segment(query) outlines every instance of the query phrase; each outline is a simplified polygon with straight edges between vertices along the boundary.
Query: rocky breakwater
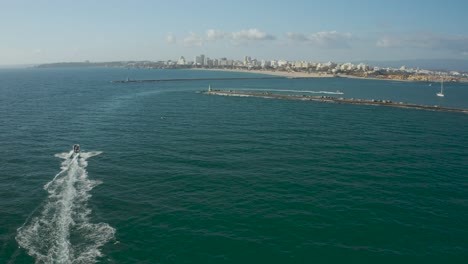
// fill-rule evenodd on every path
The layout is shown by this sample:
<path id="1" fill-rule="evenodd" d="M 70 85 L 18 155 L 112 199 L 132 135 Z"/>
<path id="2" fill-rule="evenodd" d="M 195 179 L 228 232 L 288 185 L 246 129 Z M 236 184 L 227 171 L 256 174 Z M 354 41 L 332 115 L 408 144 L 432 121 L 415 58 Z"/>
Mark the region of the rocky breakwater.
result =
<path id="1" fill-rule="evenodd" d="M 211 90 L 199 92 L 208 95 L 228 96 L 245 97 L 255 97 L 259 98 L 280 99 L 294 100 L 311 101 L 316 101 L 334 103 L 356 104 L 367 105 L 386 106 L 404 108 L 408 108 L 425 110 L 440 111 L 456 112 L 468 114 L 468 109 L 437 106 L 422 105 L 412 104 L 401 102 L 395 102 L 388 100 L 375 100 L 373 99 L 369 100 L 363 99 L 345 98 L 341 98 L 326 96 L 315 96 L 299 95 L 277 94 L 266 92 L 261 93 L 255 92 L 242 91 L 228 90 Z"/>

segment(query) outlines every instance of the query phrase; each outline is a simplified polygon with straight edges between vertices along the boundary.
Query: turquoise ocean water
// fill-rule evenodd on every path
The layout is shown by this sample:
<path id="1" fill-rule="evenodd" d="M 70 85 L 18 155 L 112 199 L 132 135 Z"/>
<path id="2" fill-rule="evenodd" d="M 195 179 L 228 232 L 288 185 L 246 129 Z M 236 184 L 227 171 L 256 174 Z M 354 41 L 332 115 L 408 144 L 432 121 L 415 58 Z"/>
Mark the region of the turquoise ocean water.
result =
<path id="1" fill-rule="evenodd" d="M 468 114 L 385 107 L 267 99 L 212 96 L 196 93 L 207 88 L 266 91 L 292 90 L 333 92 L 340 89 L 347 98 L 382 99 L 412 103 L 468 108 L 468 84 L 448 83 L 445 88 L 446 98 L 435 97 L 439 84 L 346 79 L 341 78 L 175 82 L 112 84 L 110 80 L 206 77 L 244 77 L 252 74 L 207 71 L 80 68 L 72 69 L 0 69 L 0 263 L 372 263 L 467 263 L 468 253 Z M 78 158 L 69 157 L 74 143 L 82 145 L 83 154 Z"/>

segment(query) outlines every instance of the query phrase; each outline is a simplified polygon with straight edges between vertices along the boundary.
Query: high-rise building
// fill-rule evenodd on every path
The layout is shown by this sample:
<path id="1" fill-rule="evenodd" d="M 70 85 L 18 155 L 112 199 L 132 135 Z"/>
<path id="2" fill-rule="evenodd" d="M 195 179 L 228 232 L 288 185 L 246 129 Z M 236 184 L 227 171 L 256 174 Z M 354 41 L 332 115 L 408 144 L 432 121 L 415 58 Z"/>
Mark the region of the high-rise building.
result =
<path id="1" fill-rule="evenodd" d="M 244 59 L 244 66 L 248 66 L 246 65 L 250 64 L 251 60 L 251 57 L 249 56 L 245 56 Z"/>
<path id="2" fill-rule="evenodd" d="M 194 65 L 202 65 L 202 61 L 200 56 L 196 56 L 194 59 Z"/>
<path id="3" fill-rule="evenodd" d="M 195 57 L 194 64 L 195 65 L 201 65 L 201 66 L 205 65 L 205 55 L 201 54 L 201 55 Z"/>
<path id="4" fill-rule="evenodd" d="M 201 65 L 205 65 L 205 55 L 203 54 L 200 55 Z"/>
<path id="5" fill-rule="evenodd" d="M 227 58 L 221 58 L 218 63 L 219 63 L 219 66 L 227 66 L 228 65 L 227 62 Z"/>
<path id="6" fill-rule="evenodd" d="M 213 65 L 213 60 L 208 57 L 205 57 L 204 62 L 204 66 L 212 67 Z"/>
<path id="7" fill-rule="evenodd" d="M 272 66 L 271 65 L 271 61 L 262 60 L 261 63 L 261 67 L 263 68 Z"/>

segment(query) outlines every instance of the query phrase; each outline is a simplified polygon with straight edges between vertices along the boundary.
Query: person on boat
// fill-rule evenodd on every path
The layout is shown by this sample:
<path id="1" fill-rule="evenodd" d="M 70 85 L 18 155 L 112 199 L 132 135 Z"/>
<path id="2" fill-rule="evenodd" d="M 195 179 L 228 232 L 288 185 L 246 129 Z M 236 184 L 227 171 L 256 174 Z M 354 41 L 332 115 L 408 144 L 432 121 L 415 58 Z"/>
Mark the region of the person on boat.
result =
<path id="1" fill-rule="evenodd" d="M 76 143 L 73 147 L 74 153 L 79 153 L 80 151 L 80 146 L 77 144 Z"/>

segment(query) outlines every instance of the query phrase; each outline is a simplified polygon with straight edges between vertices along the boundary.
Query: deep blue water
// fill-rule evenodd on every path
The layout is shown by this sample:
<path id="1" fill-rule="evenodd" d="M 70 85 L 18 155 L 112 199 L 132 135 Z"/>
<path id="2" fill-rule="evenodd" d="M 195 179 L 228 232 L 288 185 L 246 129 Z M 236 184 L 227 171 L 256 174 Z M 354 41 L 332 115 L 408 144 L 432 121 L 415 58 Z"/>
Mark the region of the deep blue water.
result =
<path id="1" fill-rule="evenodd" d="M 195 93 L 210 86 L 217 89 L 334 91 L 341 90 L 347 98 L 382 99 L 421 104 L 468 108 L 468 84 L 450 83 L 445 85 L 445 98 L 437 98 L 439 84 L 346 79 L 341 78 L 140 83 L 114 84 L 109 81 L 128 78 L 139 79 L 249 76 L 243 73 L 178 70 L 150 70 L 84 68 L 80 69 L 0 69 L 0 263 L 181 263 L 421 263 L 466 263 L 468 254 L 468 114 L 384 107 L 266 99 L 213 96 Z M 55 154 L 70 152 L 76 142 L 84 149 L 81 158 Z"/>

